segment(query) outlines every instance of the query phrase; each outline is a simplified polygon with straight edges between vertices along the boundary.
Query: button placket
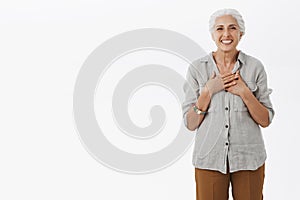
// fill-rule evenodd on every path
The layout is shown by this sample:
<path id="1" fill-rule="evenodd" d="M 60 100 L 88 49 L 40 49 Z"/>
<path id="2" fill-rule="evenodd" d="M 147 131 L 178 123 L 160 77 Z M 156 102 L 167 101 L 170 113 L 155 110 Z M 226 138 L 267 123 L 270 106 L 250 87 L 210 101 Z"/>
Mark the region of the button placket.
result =
<path id="1" fill-rule="evenodd" d="M 229 114 L 230 109 L 229 102 L 230 94 L 231 93 L 227 92 L 225 93 L 224 94 L 224 106 L 223 110 L 225 118 L 224 125 L 224 133 L 223 138 L 224 138 L 223 142 L 224 148 L 224 168 L 226 172 L 227 170 L 227 161 L 229 146 L 229 127 L 230 127 Z"/>
<path id="2" fill-rule="evenodd" d="M 226 135 L 228 141 L 228 136 L 229 124 L 230 126 L 229 121 L 229 94 L 227 93 L 225 93 L 225 103 L 224 101 L 225 105 L 223 106 L 225 106 L 224 110 L 225 114 L 225 121 L 224 124 L 225 122 Z"/>

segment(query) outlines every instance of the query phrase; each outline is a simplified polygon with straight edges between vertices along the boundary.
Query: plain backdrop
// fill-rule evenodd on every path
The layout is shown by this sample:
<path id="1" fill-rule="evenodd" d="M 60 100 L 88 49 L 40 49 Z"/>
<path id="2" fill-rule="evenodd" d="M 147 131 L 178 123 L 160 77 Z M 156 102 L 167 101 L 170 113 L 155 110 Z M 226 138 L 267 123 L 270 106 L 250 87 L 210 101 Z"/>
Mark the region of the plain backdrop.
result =
<path id="1" fill-rule="evenodd" d="M 172 30 L 185 35 L 194 40 L 208 52 L 214 50 L 215 46 L 208 32 L 208 18 L 216 10 L 222 8 L 234 8 L 240 11 L 246 23 L 246 33 L 238 48 L 262 61 L 267 71 L 270 86 L 273 90 L 271 97 L 276 114 L 271 126 L 263 130 L 267 151 L 266 175 L 264 191 L 264 199 L 269 200 L 298 199 L 300 186 L 299 163 L 300 141 L 299 128 L 299 65 L 300 61 L 299 50 L 300 40 L 299 33 L 300 16 L 299 12 L 300 2 L 296 0 L 285 1 L 281 0 L 258 0 L 238 1 L 212 0 L 208 1 L 198 0 L 126 0 L 94 1 L 88 0 L 40 1 L 34 0 L 28 1 L 12 0 L 0 2 L 0 92 L 1 96 L 0 113 L 0 199 L 6 200 L 29 199 L 34 200 L 45 199 L 62 199 L 115 200 L 119 199 L 142 200 L 194 200 L 195 196 L 194 170 L 191 162 L 192 146 L 177 162 L 161 171 L 144 175 L 131 175 L 117 172 L 102 165 L 91 156 L 82 145 L 76 130 L 73 118 L 73 90 L 77 75 L 84 61 L 95 48 L 108 39 L 123 32 L 141 28 L 160 28 Z M 116 144 L 126 149 L 126 141 L 118 140 L 118 137 L 112 137 Z M 130 115 L 135 116 L 134 104 L 130 104 Z M 139 151 L 138 146 L 127 151 Z M 162 148 L 164 143 L 160 143 L 156 148 Z M 137 94 L 135 101 L 141 101 Z"/>

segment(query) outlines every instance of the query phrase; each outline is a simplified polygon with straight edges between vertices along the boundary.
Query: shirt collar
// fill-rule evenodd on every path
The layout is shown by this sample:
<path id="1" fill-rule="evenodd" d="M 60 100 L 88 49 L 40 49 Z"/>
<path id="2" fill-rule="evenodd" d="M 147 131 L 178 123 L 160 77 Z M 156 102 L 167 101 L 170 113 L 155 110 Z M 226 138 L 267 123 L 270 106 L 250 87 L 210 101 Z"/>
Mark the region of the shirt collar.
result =
<path id="1" fill-rule="evenodd" d="M 208 62 L 212 65 L 214 70 L 217 73 L 215 74 L 219 74 L 219 71 L 217 67 L 213 58 L 212 52 L 209 53 L 209 54 L 205 56 L 200 59 L 200 62 Z M 241 51 L 239 51 L 239 55 L 238 56 L 237 61 L 232 71 L 232 73 L 234 73 L 239 69 L 241 65 L 245 64 L 245 54 Z"/>
<path id="2" fill-rule="evenodd" d="M 240 50 L 239 53 L 238 57 L 238 61 L 242 63 L 243 64 L 245 64 L 245 53 Z M 212 52 L 209 53 L 209 54 L 205 56 L 200 59 L 201 62 L 208 62 L 209 60 L 212 61 L 211 58 L 212 60 Z"/>

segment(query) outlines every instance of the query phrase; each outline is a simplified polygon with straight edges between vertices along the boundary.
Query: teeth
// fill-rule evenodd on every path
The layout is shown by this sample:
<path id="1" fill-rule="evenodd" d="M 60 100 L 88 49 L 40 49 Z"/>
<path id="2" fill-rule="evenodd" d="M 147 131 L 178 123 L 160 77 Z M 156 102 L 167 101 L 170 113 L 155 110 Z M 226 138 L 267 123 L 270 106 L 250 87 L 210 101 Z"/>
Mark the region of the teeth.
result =
<path id="1" fill-rule="evenodd" d="M 231 40 L 222 40 L 222 43 L 227 44 L 229 44 L 233 41 Z"/>

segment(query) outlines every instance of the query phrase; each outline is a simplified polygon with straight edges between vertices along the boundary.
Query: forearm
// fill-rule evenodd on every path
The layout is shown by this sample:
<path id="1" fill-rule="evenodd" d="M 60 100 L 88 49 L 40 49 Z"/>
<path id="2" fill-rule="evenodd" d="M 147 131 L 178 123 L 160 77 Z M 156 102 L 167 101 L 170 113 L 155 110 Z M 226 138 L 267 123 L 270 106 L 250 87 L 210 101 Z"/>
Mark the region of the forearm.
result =
<path id="1" fill-rule="evenodd" d="M 267 108 L 259 102 L 252 92 L 249 89 L 242 93 L 241 97 L 246 105 L 251 116 L 254 120 L 257 123 L 263 127 L 267 127 L 269 124 L 269 114 Z"/>
<path id="2" fill-rule="evenodd" d="M 192 131 L 199 127 L 205 116 L 206 115 L 199 115 L 195 113 L 192 106 L 189 110 L 187 114 L 187 128 Z M 203 111 L 207 111 L 210 103 L 210 99 L 211 99 L 208 91 L 206 87 L 201 91 L 201 93 L 195 105 L 201 110 Z"/>

